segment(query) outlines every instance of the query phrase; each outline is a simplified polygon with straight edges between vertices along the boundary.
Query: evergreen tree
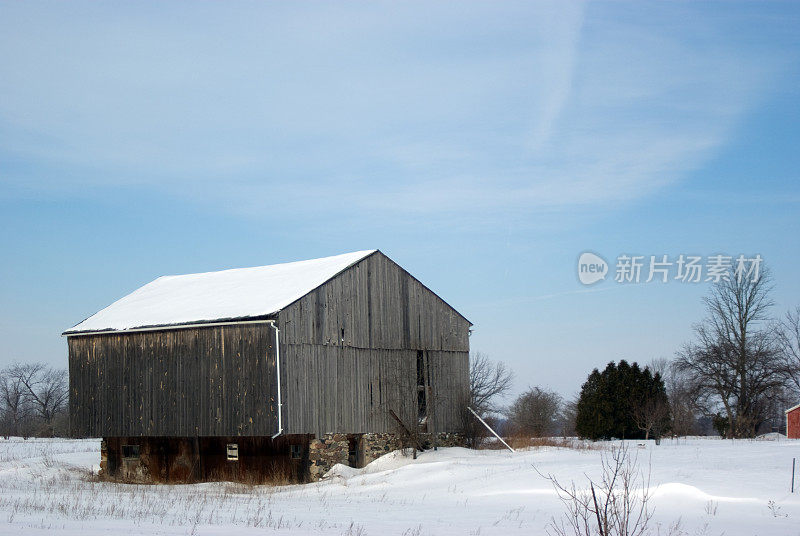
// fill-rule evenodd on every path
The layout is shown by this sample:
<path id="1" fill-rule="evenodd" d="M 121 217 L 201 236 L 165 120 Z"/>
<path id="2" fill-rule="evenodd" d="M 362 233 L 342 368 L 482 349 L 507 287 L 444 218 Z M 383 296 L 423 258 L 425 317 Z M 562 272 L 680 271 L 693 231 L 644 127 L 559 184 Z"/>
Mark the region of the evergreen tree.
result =
<path id="1" fill-rule="evenodd" d="M 653 435 L 657 437 L 667 429 L 670 420 L 665 385 L 659 374 L 652 374 L 649 368 L 641 369 L 637 363 L 630 364 L 623 359 L 617 364 L 611 361 L 602 373 L 597 369 L 593 370 L 582 387 L 577 407 L 576 418 L 576 431 L 580 436 L 594 440 L 615 438 L 640 439 Z"/>

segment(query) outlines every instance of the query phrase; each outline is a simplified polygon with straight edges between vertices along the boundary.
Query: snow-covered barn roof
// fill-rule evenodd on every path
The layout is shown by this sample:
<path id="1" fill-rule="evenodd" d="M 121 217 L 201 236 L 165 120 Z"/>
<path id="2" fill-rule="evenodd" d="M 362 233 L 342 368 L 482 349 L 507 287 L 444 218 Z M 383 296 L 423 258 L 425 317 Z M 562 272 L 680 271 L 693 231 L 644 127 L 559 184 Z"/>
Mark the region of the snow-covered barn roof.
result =
<path id="1" fill-rule="evenodd" d="M 272 315 L 301 298 L 352 265 L 378 250 L 366 250 L 324 258 L 249 268 L 233 269 L 222 271 L 160 277 L 120 299 L 64 332 L 65 335 L 99 331 L 120 331 L 141 328 L 257 318 Z"/>

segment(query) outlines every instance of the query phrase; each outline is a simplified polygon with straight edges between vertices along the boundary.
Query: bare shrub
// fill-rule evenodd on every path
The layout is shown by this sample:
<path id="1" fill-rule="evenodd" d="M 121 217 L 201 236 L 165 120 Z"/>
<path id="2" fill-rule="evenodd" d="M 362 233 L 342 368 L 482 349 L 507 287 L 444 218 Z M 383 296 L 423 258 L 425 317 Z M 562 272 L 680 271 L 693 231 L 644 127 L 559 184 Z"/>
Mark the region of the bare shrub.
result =
<path id="1" fill-rule="evenodd" d="M 649 468 L 646 474 L 639 469 L 637 457 L 623 444 L 602 454 L 601 460 L 602 476 L 598 482 L 588 478 L 588 487 L 578 487 L 574 481 L 569 484 L 562 484 L 553 474 L 541 475 L 551 482 L 566 511 L 560 520 L 553 519 L 548 527 L 548 534 L 559 536 L 642 536 L 648 533 L 648 525 L 654 513 L 649 505 L 650 497 L 650 473 Z"/>
<path id="2" fill-rule="evenodd" d="M 559 430 L 559 423 L 563 402 L 561 396 L 554 392 L 537 386 L 529 389 L 518 397 L 511 406 L 507 413 L 514 435 L 521 435 L 537 437 L 547 437 L 555 435 Z"/>

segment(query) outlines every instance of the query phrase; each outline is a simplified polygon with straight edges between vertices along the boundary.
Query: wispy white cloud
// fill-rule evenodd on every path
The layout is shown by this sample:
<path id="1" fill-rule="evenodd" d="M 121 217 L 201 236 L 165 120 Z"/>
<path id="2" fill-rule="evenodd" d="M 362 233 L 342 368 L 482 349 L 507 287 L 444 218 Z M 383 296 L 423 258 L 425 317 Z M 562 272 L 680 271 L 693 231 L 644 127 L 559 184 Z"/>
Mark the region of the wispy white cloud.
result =
<path id="1" fill-rule="evenodd" d="M 492 215 L 621 203 L 641 198 L 681 180 L 723 144 L 738 121 L 756 102 L 784 61 L 778 53 L 767 60 L 736 44 L 724 17 L 687 6 L 636 7 L 550 3 L 530 5 L 426 4 L 289 7 L 206 5 L 194 10 L 153 5 L 148 13 L 91 4 L 78 9 L 57 4 L 45 13 L 7 4 L 0 34 L 0 150 L 7 160 L 27 165 L 0 165 L 6 186 L 59 192 L 121 185 L 159 189 L 166 194 L 256 217 L 313 206 L 316 214 L 339 210 L 343 202 L 355 213 L 377 213 L 384 217 L 408 213 Z"/>

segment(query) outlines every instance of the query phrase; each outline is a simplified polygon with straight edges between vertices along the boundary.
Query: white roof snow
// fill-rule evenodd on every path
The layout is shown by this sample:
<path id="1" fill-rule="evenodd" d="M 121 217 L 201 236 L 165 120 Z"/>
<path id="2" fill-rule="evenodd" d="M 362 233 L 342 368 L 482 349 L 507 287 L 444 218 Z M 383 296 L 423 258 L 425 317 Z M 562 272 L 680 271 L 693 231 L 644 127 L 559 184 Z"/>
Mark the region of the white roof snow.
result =
<path id="1" fill-rule="evenodd" d="M 274 314 L 310 292 L 350 266 L 370 255 L 377 250 L 368 250 L 317 259 L 258 267 L 226 270 L 222 271 L 160 277 L 115 302 L 63 333 L 67 334 L 94 331 L 116 330 L 120 331 L 146 327 L 174 325 L 261 317 Z"/>

